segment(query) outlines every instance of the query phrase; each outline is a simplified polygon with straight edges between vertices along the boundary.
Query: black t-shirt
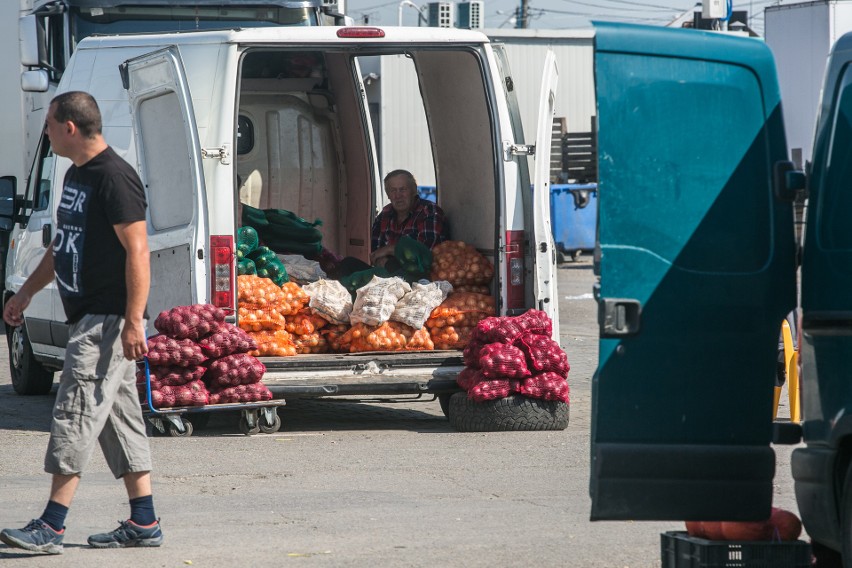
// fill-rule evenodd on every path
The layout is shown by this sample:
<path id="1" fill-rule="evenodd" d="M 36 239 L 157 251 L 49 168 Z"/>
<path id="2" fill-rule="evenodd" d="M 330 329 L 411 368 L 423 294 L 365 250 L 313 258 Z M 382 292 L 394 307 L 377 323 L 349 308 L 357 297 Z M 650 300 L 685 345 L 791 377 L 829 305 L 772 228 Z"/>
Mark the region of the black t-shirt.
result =
<path id="1" fill-rule="evenodd" d="M 145 220 L 146 200 L 140 179 L 131 166 L 114 152 L 112 148 L 107 148 L 81 167 L 71 166 L 65 177 L 63 190 L 57 211 L 57 227 L 54 242 L 54 265 L 57 284 L 69 323 L 74 323 L 87 314 L 125 315 L 127 297 L 125 268 L 126 253 L 114 229 L 114 225 Z"/>

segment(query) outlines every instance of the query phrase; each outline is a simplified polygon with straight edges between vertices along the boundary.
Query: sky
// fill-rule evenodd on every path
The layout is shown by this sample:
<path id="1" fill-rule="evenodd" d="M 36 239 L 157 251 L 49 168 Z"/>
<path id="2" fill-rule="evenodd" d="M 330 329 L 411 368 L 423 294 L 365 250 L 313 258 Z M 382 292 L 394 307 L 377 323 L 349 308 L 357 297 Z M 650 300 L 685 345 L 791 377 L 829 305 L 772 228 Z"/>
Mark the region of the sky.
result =
<path id="1" fill-rule="evenodd" d="M 687 11 L 700 10 L 700 0 L 669 0 L 528 0 L 529 28 L 555 29 L 581 27 L 591 19 L 658 25 L 664 25 Z M 398 25 L 400 0 L 347 0 L 346 12 L 361 24 L 368 18 L 368 23 L 379 25 Z M 519 10 L 521 0 L 485 0 L 485 28 L 515 28 L 515 13 Z M 761 35 L 763 27 L 763 10 L 766 6 L 780 4 L 779 0 L 733 0 L 733 9 L 748 11 L 750 27 Z M 425 13 L 428 0 L 403 0 L 402 23 L 407 26 L 417 26 L 418 10 L 409 4 L 417 4 Z"/>

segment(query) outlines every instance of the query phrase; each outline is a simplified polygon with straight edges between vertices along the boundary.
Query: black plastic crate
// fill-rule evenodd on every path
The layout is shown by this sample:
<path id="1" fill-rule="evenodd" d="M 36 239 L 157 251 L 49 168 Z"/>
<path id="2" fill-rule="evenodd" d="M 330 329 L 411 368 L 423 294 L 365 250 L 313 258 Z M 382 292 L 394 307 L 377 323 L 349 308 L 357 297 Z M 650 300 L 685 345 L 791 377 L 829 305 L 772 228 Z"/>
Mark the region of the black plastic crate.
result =
<path id="1" fill-rule="evenodd" d="M 690 536 L 685 532 L 671 532 L 661 533 L 662 568 L 809 568 L 811 564 L 811 552 L 809 544 L 801 540 L 781 542 L 761 541 L 715 541 Z"/>

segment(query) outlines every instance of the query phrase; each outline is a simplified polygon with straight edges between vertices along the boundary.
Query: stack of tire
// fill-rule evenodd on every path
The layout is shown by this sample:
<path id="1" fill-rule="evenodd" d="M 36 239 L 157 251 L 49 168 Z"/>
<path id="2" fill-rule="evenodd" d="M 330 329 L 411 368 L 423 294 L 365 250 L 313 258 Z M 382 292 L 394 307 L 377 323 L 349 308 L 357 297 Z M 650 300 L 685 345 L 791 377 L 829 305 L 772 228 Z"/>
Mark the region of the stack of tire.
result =
<path id="1" fill-rule="evenodd" d="M 465 392 L 456 393 L 451 396 L 445 409 L 451 424 L 457 431 L 503 431 L 562 430 L 568 427 L 569 415 L 569 389 L 567 378 L 570 367 L 565 353 L 552 338 L 552 323 L 546 313 L 538 310 L 530 310 L 524 314 L 514 317 L 489 317 L 479 322 L 464 352 L 465 369 L 458 376 L 457 383 Z"/>

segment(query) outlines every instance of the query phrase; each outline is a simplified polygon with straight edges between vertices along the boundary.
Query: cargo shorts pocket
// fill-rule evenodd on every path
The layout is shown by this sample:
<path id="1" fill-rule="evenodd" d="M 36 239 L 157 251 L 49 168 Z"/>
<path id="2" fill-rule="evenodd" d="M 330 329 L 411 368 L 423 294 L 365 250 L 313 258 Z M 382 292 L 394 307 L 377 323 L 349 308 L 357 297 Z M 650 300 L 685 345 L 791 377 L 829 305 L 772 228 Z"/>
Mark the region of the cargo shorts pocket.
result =
<path id="1" fill-rule="evenodd" d="M 103 386 L 105 375 L 99 371 L 99 363 L 103 355 L 101 348 L 102 330 L 100 325 L 95 325 L 76 337 L 72 338 L 67 347 L 66 354 L 66 365 L 62 372 L 55 408 L 56 412 L 87 416 L 92 416 L 103 401 Z"/>

